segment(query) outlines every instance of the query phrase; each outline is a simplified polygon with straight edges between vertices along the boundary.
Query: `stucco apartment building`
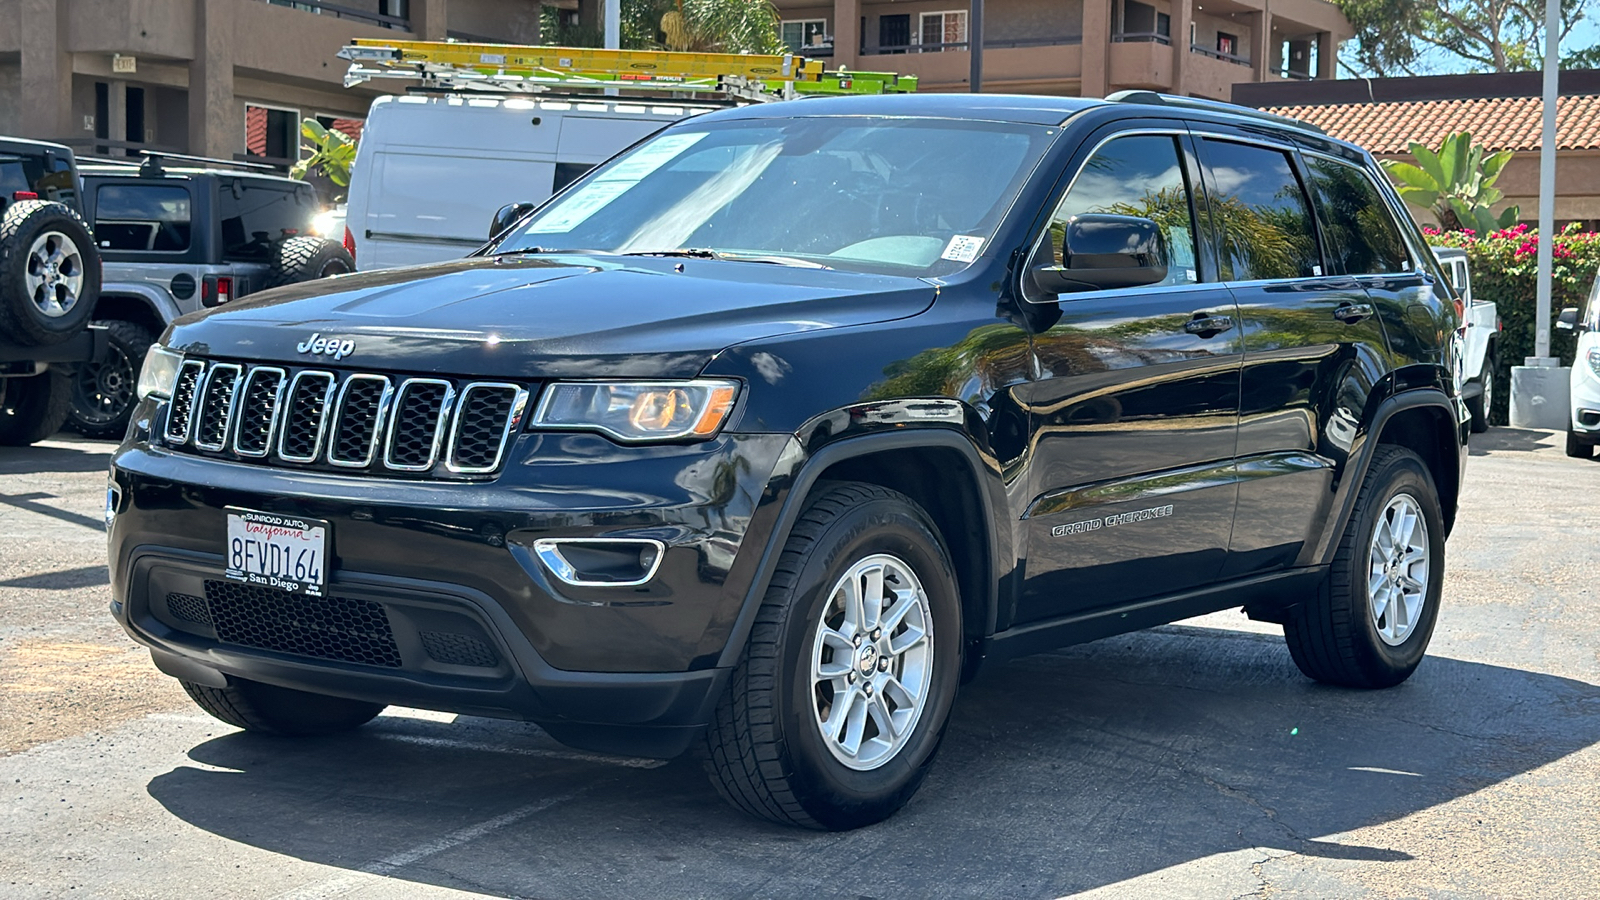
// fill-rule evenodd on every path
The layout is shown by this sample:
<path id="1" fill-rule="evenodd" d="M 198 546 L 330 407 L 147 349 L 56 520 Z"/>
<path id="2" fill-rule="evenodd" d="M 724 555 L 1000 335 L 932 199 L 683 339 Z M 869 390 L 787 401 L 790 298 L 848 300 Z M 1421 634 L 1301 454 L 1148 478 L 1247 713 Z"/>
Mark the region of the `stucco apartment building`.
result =
<path id="1" fill-rule="evenodd" d="M 538 39 L 539 0 L 147 0 L 0 0 L 0 134 L 63 141 L 85 154 L 131 153 L 143 148 L 224 158 L 257 159 L 283 165 L 299 150 L 299 120 L 314 116 L 348 130 L 356 129 L 380 87 L 343 88 L 344 63 L 334 55 L 350 38 L 469 39 L 532 43 Z"/>
<path id="2" fill-rule="evenodd" d="M 1235 83 L 1334 78 L 1338 44 L 1354 33 L 1335 5 L 1325 0 L 985 0 L 982 33 L 983 91 L 1098 96 L 1125 89 L 1141 89 L 1227 100 Z M 858 70 L 885 70 L 920 76 L 922 90 L 967 91 L 970 66 L 970 2 L 951 0 L 776 0 L 786 42 L 798 51 Z"/>

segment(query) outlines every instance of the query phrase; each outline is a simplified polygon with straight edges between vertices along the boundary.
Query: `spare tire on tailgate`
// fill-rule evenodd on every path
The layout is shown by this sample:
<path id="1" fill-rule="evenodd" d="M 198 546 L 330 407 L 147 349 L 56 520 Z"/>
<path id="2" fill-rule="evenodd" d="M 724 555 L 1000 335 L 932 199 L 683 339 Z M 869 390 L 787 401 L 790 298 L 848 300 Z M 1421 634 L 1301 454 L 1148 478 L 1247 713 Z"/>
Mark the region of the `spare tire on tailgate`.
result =
<path id="1" fill-rule="evenodd" d="M 354 271 L 354 261 L 351 255 L 338 241 L 314 236 L 299 236 L 285 239 L 274 248 L 270 269 L 264 281 L 267 288 L 303 282 Z"/>
<path id="2" fill-rule="evenodd" d="M 0 217 L 0 334 L 14 343 L 35 346 L 59 344 L 82 331 L 88 324 L 100 291 L 101 265 L 98 250 L 85 223 L 69 206 L 56 202 L 25 200 L 9 204 Z"/>

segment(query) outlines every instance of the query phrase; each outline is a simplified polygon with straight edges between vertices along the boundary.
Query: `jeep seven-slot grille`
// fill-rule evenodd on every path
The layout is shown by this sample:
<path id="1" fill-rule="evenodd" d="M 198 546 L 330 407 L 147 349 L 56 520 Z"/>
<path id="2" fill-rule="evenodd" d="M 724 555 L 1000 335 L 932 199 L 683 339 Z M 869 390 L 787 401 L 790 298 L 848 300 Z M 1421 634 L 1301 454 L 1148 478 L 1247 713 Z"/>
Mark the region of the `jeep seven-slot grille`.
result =
<path id="1" fill-rule="evenodd" d="M 525 385 L 500 382 L 476 382 L 311 369 L 297 370 L 188 359 L 181 368 L 162 433 L 168 446 L 250 462 L 376 474 L 478 476 L 495 473 L 504 461 L 506 447 L 521 425 L 531 392 Z"/>

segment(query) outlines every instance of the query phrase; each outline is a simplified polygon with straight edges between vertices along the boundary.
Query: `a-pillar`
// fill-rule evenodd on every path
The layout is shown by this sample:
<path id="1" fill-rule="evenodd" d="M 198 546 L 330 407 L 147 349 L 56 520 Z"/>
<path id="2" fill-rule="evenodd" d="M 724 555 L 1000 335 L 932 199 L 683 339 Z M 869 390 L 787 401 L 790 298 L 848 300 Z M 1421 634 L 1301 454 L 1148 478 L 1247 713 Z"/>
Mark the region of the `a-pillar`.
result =
<path id="1" fill-rule="evenodd" d="M 1267 74 L 1273 72 L 1272 59 L 1272 18 L 1270 12 L 1265 10 L 1252 15 L 1253 41 L 1251 51 L 1251 58 L 1253 78 L 1257 83 L 1266 81 Z"/>
<path id="2" fill-rule="evenodd" d="M 20 130 L 25 137 L 60 141 L 72 137 L 72 56 L 67 50 L 68 25 L 65 19 L 67 4 L 52 0 L 22 0 L 20 12 L 20 34 L 25 37 L 20 43 Z"/>
<path id="3" fill-rule="evenodd" d="M 833 9 L 833 48 L 832 67 L 858 68 L 862 38 L 861 29 L 861 9 L 860 0 L 834 0 Z"/>
<path id="4" fill-rule="evenodd" d="M 444 41 L 448 38 L 446 0 L 413 0 L 409 5 L 409 14 L 411 30 L 418 40 L 437 41 Z M 590 8 L 580 12 L 580 18 L 587 11 L 599 26 L 601 0 L 592 0 L 586 4 Z"/>
<path id="5" fill-rule="evenodd" d="M 233 0 L 194 0 L 194 54 L 189 66 L 188 110 L 189 118 L 188 153 L 226 159 L 244 150 L 243 139 L 245 128 L 242 109 L 235 103 L 233 59 L 235 55 L 234 38 Z"/>
<path id="6" fill-rule="evenodd" d="M 1111 33 L 1111 0 L 1084 0 L 1083 7 L 1082 65 L 1080 95 L 1086 97 L 1103 97 L 1108 93 L 1109 79 L 1109 57 Z"/>
<path id="7" fill-rule="evenodd" d="M 1186 73 L 1192 53 L 1190 36 L 1191 24 L 1193 20 L 1193 0 L 1173 0 L 1173 13 L 1171 25 L 1172 77 L 1170 93 L 1181 96 L 1187 94 Z"/>

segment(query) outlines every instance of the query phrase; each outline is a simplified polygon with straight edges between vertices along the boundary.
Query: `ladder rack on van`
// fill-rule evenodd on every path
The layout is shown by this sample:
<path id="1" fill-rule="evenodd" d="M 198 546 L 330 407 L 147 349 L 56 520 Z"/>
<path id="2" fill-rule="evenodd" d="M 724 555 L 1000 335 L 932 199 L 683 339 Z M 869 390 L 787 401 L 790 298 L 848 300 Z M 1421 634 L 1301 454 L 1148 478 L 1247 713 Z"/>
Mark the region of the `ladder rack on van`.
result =
<path id="1" fill-rule="evenodd" d="M 793 55 L 763 55 L 529 46 L 499 44 L 355 39 L 337 54 L 352 63 L 343 81 L 348 88 L 375 79 L 420 80 L 425 87 L 454 91 L 541 92 L 557 89 L 614 89 L 723 94 L 731 98 L 753 101 L 788 99 L 806 95 L 911 93 L 917 89 L 917 77 L 878 72 L 824 71 L 823 62 Z"/>

